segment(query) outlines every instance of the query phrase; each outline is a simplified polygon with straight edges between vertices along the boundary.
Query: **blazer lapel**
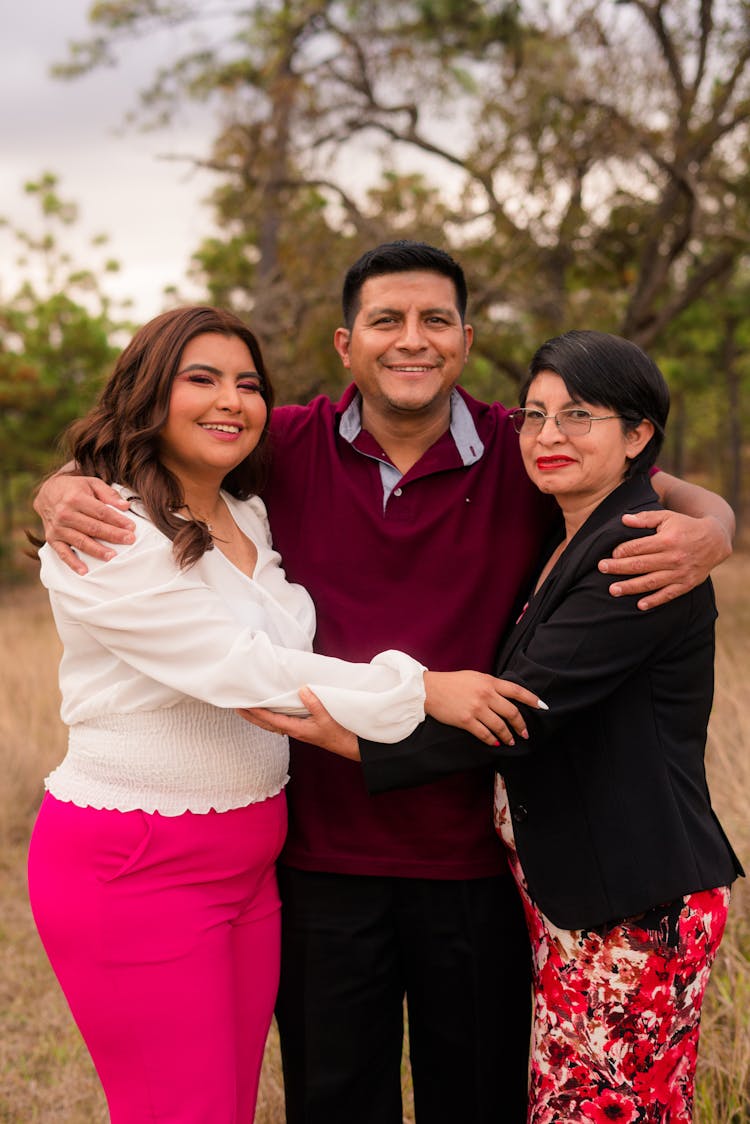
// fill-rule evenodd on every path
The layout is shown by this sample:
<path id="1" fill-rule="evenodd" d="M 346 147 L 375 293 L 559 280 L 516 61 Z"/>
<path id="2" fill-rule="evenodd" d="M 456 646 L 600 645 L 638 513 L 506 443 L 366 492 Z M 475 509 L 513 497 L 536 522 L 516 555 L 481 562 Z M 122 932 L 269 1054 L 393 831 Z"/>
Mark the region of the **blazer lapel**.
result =
<path id="1" fill-rule="evenodd" d="M 589 550 L 592 539 L 603 526 L 622 513 L 653 505 L 657 498 L 647 478 L 642 474 L 626 480 L 604 499 L 592 513 L 573 538 L 537 592 L 530 595 L 525 612 L 513 629 L 501 649 L 498 659 L 498 671 L 505 667 L 528 633 L 540 619 L 545 619 L 564 596 Z"/>

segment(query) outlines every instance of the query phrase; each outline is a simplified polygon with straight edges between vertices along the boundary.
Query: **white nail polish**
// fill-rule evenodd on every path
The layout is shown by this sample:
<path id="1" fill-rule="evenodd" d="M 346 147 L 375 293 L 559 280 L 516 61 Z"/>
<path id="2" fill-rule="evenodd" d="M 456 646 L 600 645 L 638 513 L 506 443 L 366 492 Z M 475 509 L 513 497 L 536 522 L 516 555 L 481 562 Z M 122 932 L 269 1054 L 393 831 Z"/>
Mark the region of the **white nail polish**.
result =
<path id="1" fill-rule="evenodd" d="M 540 699 L 539 699 L 537 704 L 537 708 L 541 710 L 548 711 L 549 709 L 548 705 Z"/>

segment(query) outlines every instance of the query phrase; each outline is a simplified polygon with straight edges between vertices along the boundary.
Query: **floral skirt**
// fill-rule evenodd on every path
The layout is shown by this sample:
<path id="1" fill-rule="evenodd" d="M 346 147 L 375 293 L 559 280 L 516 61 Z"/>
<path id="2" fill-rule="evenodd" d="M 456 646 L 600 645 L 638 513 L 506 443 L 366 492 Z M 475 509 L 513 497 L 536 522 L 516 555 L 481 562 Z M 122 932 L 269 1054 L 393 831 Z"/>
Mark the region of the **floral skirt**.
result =
<path id="1" fill-rule="evenodd" d="M 528 895 L 524 874 L 516 852 L 504 784 L 498 776 L 495 803 L 495 825 L 508 850 L 509 862 L 523 900 L 532 947 L 534 992 L 534 1017 L 531 1043 L 529 1124 L 613 1124 L 687 1124 L 691 1121 L 702 1001 L 712 965 L 724 930 L 730 894 L 728 886 L 696 893 L 637 918 L 627 919 L 603 932 L 559 930 L 537 907 Z"/>

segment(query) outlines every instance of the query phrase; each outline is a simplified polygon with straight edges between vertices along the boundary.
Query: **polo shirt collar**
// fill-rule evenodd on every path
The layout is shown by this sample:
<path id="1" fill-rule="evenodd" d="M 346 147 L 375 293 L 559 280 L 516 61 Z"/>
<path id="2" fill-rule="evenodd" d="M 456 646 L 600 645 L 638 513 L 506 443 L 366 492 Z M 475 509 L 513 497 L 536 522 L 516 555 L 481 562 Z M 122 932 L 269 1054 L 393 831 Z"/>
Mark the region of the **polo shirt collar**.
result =
<path id="1" fill-rule="evenodd" d="M 450 433 L 462 462 L 466 466 L 476 463 L 484 453 L 484 447 L 469 409 L 458 391 L 454 387 L 450 400 Z M 352 445 L 362 430 L 361 411 L 361 395 L 356 391 L 353 397 L 340 416 L 339 431 L 341 437 Z"/>

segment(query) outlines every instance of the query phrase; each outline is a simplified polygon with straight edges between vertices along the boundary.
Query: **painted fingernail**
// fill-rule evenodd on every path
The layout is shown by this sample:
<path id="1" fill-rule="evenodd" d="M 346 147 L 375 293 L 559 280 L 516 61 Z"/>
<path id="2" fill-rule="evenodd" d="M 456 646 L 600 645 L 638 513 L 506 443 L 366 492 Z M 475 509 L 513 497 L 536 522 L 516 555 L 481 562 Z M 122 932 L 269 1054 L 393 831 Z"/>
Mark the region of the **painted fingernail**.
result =
<path id="1" fill-rule="evenodd" d="M 537 705 L 537 709 L 548 711 L 549 709 L 548 705 L 542 700 L 538 699 Z"/>
<path id="2" fill-rule="evenodd" d="M 521 736 L 525 739 L 528 740 L 529 736 L 528 732 L 529 731 L 525 730 L 521 732 Z"/>

